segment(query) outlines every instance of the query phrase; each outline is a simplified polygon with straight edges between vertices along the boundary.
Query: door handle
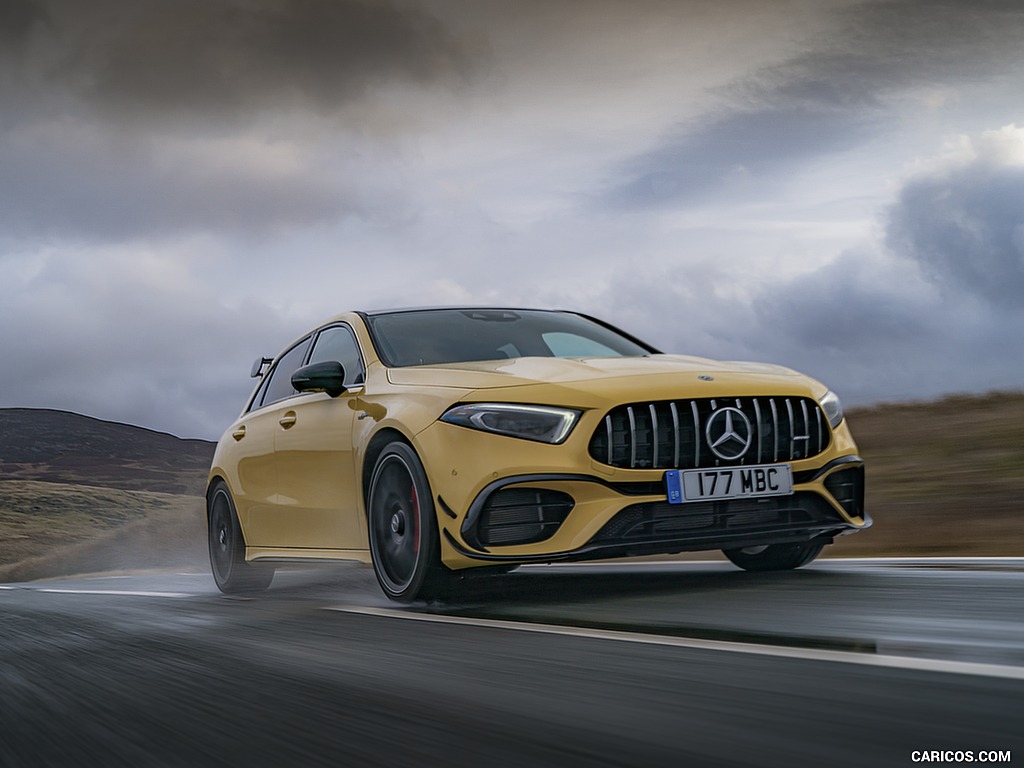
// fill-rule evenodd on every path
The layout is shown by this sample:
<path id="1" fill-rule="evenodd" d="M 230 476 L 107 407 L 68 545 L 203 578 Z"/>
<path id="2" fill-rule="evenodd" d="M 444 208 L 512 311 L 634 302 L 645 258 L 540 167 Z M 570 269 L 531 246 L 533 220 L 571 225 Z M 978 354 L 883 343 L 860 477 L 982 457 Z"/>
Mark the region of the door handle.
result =
<path id="1" fill-rule="evenodd" d="M 296 424 L 297 418 L 295 412 L 289 411 L 280 418 L 279 423 L 284 429 L 289 429 Z"/>
<path id="2" fill-rule="evenodd" d="M 232 432 L 232 436 L 236 441 L 240 441 L 244 437 L 246 433 L 246 429 L 243 424 L 236 429 Z"/>

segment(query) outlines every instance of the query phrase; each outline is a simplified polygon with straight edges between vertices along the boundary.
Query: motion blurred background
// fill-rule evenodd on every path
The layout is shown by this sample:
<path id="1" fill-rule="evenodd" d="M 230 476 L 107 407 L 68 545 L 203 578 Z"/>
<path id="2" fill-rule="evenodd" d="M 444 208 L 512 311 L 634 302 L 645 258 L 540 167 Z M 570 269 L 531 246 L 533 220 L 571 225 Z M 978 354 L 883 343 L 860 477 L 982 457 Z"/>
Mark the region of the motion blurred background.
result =
<path id="1" fill-rule="evenodd" d="M 202 497 L 214 444 L 59 411 L 0 408 L 0 583 L 78 574 L 143 569 L 207 570 L 205 505 Z M 889 405 L 857 409 L 848 416 L 868 467 L 867 504 L 876 524 L 869 530 L 838 540 L 824 556 L 1020 556 L 1024 548 L 1024 530 L 1019 524 L 1024 494 L 1024 446 L 1019 429 L 1024 419 L 1024 394 L 997 393 L 984 396 L 959 396 L 928 403 Z M 716 559 L 719 553 L 691 553 L 674 559 Z"/>
<path id="2" fill-rule="evenodd" d="M 215 439 L 242 405 L 252 358 L 272 354 L 321 319 L 345 309 L 462 302 L 561 307 L 594 313 L 670 352 L 783 363 L 822 379 L 851 406 L 1024 388 L 1024 47 L 1024 7 L 1016 0 L 679 0 L 526 0 L 514 4 L 444 0 L 0 0 L 0 354 L 0 407 L 58 408 L 192 437 Z"/>

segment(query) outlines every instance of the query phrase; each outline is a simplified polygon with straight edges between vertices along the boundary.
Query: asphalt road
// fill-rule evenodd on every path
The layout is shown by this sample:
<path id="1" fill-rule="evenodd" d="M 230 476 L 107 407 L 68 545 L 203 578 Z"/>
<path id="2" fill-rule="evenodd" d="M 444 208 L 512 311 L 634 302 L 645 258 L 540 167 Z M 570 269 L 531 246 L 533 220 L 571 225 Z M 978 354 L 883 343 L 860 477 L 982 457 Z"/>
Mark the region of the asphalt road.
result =
<path id="1" fill-rule="evenodd" d="M 0 589 L 0 766 L 315 766 L 906 766 L 918 764 L 916 752 L 949 751 L 945 757 L 1002 758 L 1024 765 L 1024 560 L 965 561 L 823 561 L 793 574 L 741 574 L 726 563 L 529 568 L 471 585 L 458 602 L 403 608 L 386 603 L 365 567 L 279 574 L 269 592 L 253 600 L 222 597 L 206 574 L 153 574 L 7 585 Z"/>

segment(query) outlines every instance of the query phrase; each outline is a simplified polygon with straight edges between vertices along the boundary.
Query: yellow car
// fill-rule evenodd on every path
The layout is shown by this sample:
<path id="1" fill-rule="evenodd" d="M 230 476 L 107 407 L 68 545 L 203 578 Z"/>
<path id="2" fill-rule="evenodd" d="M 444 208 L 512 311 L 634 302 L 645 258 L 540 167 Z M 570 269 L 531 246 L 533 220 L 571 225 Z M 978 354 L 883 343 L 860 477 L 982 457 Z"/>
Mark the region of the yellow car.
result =
<path id="1" fill-rule="evenodd" d="M 863 467 L 837 397 L 822 384 L 786 368 L 666 354 L 600 320 L 571 312 L 494 308 L 429 308 L 343 314 L 308 332 L 274 359 L 259 358 L 252 372 L 259 380 L 242 413 L 218 441 L 207 492 L 210 556 L 215 581 L 226 594 L 269 587 L 276 563 L 352 559 L 371 563 L 387 597 L 405 602 L 440 595 L 472 569 L 506 570 L 524 564 L 721 549 L 737 565 L 748 570 L 791 569 L 811 562 L 834 537 L 866 528 Z"/>

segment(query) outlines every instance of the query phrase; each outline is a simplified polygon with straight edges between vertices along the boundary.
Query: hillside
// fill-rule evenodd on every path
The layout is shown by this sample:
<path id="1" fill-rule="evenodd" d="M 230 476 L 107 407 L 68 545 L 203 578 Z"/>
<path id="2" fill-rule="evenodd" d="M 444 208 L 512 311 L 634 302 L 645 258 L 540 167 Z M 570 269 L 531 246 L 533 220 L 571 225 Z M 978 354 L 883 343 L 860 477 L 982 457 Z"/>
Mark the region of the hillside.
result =
<path id="1" fill-rule="evenodd" d="M 184 439 L 147 429 L 56 410 L 17 409 L 0 409 L 0 478 L 79 484 L 99 487 L 181 494 L 202 494 L 206 475 L 213 456 L 214 444 L 206 440 Z"/>
<path id="2" fill-rule="evenodd" d="M 158 432 L 57 411 L 0 408 L 0 582 L 123 568 L 166 567 L 206 567 L 204 482 L 215 445 L 203 440 L 184 440 Z M 849 422 L 867 464 L 867 504 L 876 524 L 868 531 L 840 539 L 827 553 L 836 556 L 935 555 L 1024 555 L 1024 393 L 997 393 L 981 396 L 959 396 L 928 403 L 892 404 L 850 410 Z"/>
<path id="3" fill-rule="evenodd" d="M 832 553 L 839 555 L 989 555 L 1024 556 L 1024 392 L 1003 392 L 977 396 L 954 396 L 927 403 L 889 404 L 850 410 L 848 420 L 866 464 L 868 510 L 876 521 L 872 530 L 839 540 Z"/>

